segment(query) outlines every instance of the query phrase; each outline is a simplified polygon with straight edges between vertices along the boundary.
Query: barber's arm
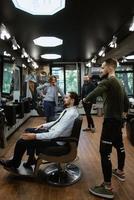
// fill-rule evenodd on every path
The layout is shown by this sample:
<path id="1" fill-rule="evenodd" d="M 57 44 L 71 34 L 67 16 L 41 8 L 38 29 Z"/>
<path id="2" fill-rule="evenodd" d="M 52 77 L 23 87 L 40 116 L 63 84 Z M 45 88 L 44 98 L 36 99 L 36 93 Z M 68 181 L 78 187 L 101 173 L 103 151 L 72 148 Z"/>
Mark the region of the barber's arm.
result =
<path id="1" fill-rule="evenodd" d="M 62 99 L 65 95 L 61 89 L 62 88 L 58 87 L 58 91 L 62 97 Z"/>
<path id="2" fill-rule="evenodd" d="M 102 82 L 90 93 L 83 99 L 83 102 L 87 103 L 88 102 L 92 102 L 90 103 L 94 102 L 94 99 L 99 96 L 102 96 L 103 92 L 107 90 L 108 88 L 107 82 L 105 81 Z"/>

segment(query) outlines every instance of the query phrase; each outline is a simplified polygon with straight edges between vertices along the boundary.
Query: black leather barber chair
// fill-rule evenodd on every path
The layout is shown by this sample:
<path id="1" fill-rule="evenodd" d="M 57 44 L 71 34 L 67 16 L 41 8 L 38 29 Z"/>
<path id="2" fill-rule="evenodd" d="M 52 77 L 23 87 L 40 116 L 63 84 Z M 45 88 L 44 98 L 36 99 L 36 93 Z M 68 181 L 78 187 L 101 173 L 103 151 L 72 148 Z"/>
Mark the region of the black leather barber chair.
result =
<path id="1" fill-rule="evenodd" d="M 126 127 L 126 131 L 128 139 L 133 146 L 134 146 L 134 114 L 128 114 L 127 119 Z"/>
<path id="2" fill-rule="evenodd" d="M 76 118 L 73 126 L 72 133 L 70 137 L 63 137 L 52 139 L 51 141 L 61 142 L 61 141 L 66 143 L 66 145 L 62 145 L 54 147 L 53 146 L 48 148 L 47 151 L 40 153 L 37 160 L 37 163 L 34 170 L 34 174 L 37 175 L 39 171 L 40 165 L 45 161 L 50 162 L 50 163 L 44 170 L 47 182 L 54 185 L 58 185 L 63 186 L 70 185 L 76 182 L 80 179 L 81 175 L 81 171 L 78 166 L 77 166 L 72 163 L 71 162 L 75 160 L 77 156 L 78 143 L 79 141 L 80 134 L 82 122 L 82 118 L 81 117 L 77 117 L 79 118 Z"/>
<path id="3" fill-rule="evenodd" d="M 63 145 L 51 146 L 46 149 L 46 147 L 44 153 L 41 148 L 41 150 L 37 158 L 36 167 L 32 166 L 31 168 L 24 168 L 23 164 L 24 162 L 23 160 L 19 168 L 15 170 L 9 170 L 9 172 L 17 176 L 32 177 L 37 178 L 35 177 L 40 177 L 44 179 L 49 183 L 53 185 L 61 186 L 65 186 L 70 185 L 75 183 L 80 179 L 81 175 L 81 171 L 78 166 L 76 166 L 73 162 L 77 157 L 77 153 L 78 145 L 81 129 L 82 121 L 82 117 L 79 117 L 75 119 L 71 135 L 70 137 L 61 137 L 53 139 L 47 141 L 51 142 L 52 141 L 61 142 L 65 142 L 65 144 Z M 39 141 L 42 143 L 45 141 Z"/>

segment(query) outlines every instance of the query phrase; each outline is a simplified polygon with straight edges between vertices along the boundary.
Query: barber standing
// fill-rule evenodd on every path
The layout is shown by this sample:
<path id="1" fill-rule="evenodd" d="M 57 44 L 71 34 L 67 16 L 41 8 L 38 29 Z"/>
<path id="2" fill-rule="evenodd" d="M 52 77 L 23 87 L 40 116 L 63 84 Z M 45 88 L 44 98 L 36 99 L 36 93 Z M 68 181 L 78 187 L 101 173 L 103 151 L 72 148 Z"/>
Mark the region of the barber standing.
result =
<path id="1" fill-rule="evenodd" d="M 52 121 L 55 114 L 55 106 L 59 105 L 58 104 L 58 94 L 59 92 L 61 96 L 64 97 L 64 94 L 60 88 L 56 85 L 57 81 L 57 80 L 56 76 L 53 76 L 53 75 L 49 77 L 49 81 L 48 83 L 44 83 L 44 84 L 37 87 L 37 93 L 41 96 L 43 96 L 43 101 L 44 101 L 43 105 L 44 109 L 44 116 L 46 117 L 46 121 L 48 122 Z"/>

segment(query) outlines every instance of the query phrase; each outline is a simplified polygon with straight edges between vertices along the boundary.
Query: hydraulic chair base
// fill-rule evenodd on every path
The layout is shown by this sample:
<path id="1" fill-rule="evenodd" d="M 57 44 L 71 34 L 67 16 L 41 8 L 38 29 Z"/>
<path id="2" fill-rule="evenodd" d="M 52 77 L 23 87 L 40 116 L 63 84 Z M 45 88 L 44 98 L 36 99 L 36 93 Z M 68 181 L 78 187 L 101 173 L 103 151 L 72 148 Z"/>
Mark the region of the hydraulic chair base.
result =
<path id="1" fill-rule="evenodd" d="M 62 186 L 66 186 L 76 183 L 81 177 L 81 170 L 76 165 L 72 164 L 67 164 L 64 169 L 65 170 L 59 170 L 59 168 L 57 164 L 51 164 L 45 168 L 44 171 L 46 175 L 46 180 L 49 184 L 53 185 Z"/>

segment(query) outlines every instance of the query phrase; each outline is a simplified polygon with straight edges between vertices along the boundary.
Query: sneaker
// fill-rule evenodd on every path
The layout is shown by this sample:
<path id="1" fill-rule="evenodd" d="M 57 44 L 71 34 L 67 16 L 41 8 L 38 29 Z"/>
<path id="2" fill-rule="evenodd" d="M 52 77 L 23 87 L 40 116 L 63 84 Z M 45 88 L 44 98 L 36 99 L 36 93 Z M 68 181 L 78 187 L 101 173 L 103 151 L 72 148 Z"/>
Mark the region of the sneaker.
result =
<path id="1" fill-rule="evenodd" d="M 125 176 L 124 172 L 120 173 L 117 172 L 117 169 L 113 169 L 112 171 L 112 175 L 116 177 L 117 179 L 121 181 L 125 181 Z"/>
<path id="2" fill-rule="evenodd" d="M 109 199 L 113 199 L 114 197 L 114 192 L 113 194 L 112 189 L 106 188 L 107 187 L 103 184 L 105 183 L 101 184 L 100 186 L 96 186 L 91 188 L 89 188 L 89 192 L 93 194 L 94 195 L 105 198 Z"/>

